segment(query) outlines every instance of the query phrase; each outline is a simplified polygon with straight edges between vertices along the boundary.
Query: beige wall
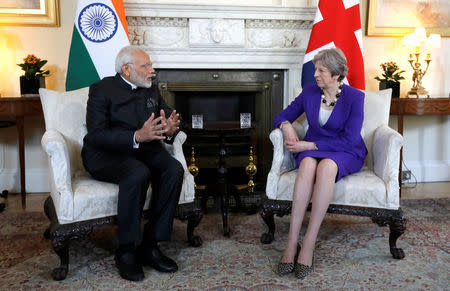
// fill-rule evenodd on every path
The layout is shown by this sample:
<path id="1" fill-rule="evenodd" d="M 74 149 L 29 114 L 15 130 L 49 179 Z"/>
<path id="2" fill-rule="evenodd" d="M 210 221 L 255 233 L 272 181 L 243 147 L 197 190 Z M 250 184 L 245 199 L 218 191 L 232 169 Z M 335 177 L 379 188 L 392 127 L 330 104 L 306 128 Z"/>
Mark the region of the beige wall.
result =
<path id="1" fill-rule="evenodd" d="M 403 169 L 409 168 L 419 181 L 450 181 L 450 121 L 449 116 L 405 116 L 404 121 L 404 137 L 406 141 L 403 152 L 404 164 Z M 411 87 L 412 81 L 412 71 L 407 60 L 409 52 L 402 44 L 402 37 L 371 37 L 365 36 L 363 40 L 364 50 L 366 89 L 373 91 L 378 90 L 378 81 L 374 80 L 375 76 L 381 75 L 380 64 L 390 60 L 397 62 L 401 68 L 406 71 L 404 75 L 405 79 L 401 81 L 401 96 L 405 96 Z M 441 38 L 441 48 L 432 50 L 432 62 L 428 71 L 423 80 L 423 85 L 430 93 L 432 97 L 450 97 L 450 37 Z M 363 28 L 366 32 L 368 0 L 362 0 L 362 10 Z M 397 120 L 396 116 L 391 116 L 389 125 L 397 130 Z"/>
<path id="2" fill-rule="evenodd" d="M 64 90 L 65 77 L 68 59 L 68 54 L 74 22 L 76 4 L 76 0 L 64 0 L 60 2 L 60 13 L 61 27 L 36 27 L 14 26 L 0 26 L 0 94 L 3 96 L 20 96 L 19 77 L 23 71 L 15 64 L 23 62 L 23 58 L 30 54 L 34 54 L 40 58 L 48 60 L 48 64 L 43 68 L 48 68 L 51 72 L 50 76 L 46 78 L 47 88 L 58 90 Z"/>
<path id="3" fill-rule="evenodd" d="M 64 90 L 65 79 L 70 43 L 73 27 L 76 5 L 77 0 L 61 0 L 60 5 L 60 13 L 61 27 L 0 26 L 0 93 L 2 97 L 15 96 L 20 96 L 19 77 L 23 72 L 18 65 L 27 54 L 34 54 L 42 59 L 48 60 L 48 65 L 44 66 L 52 72 L 50 76 L 46 78 L 46 87 L 55 90 Z M 26 175 L 26 187 L 29 192 L 49 191 L 47 159 L 40 145 L 40 140 L 44 132 L 45 125 L 42 117 L 30 117 L 25 119 Z M 20 189 L 17 134 L 15 126 L 8 128 L 0 128 L 0 190 L 6 189 L 17 193 Z"/>
<path id="4" fill-rule="evenodd" d="M 76 5 L 76 0 L 60 0 L 60 15 L 61 27 L 32 27 L 0 26 L 0 95 L 5 96 L 18 96 L 20 92 L 19 85 L 19 77 L 22 71 L 16 64 L 21 62 L 26 55 L 32 53 L 43 59 L 49 60 L 47 68 L 51 70 L 51 75 L 47 78 L 47 88 L 55 90 L 63 91 L 65 86 L 65 78 Z M 422 173 L 430 170 L 424 169 L 423 164 L 438 165 L 436 169 L 442 173 L 442 166 L 447 172 L 447 181 L 450 156 L 450 147 L 449 142 L 450 128 L 448 116 L 440 117 L 409 117 L 405 119 L 405 137 L 407 141 L 404 154 L 405 162 L 412 164 L 413 170 L 420 174 L 422 180 L 429 180 L 430 173 Z M 378 82 L 372 78 L 380 74 L 379 63 L 392 60 L 398 62 L 401 68 L 406 70 L 406 80 L 401 82 L 401 94 L 405 95 L 410 86 L 412 73 L 406 60 L 409 53 L 401 46 L 401 38 L 389 37 L 370 37 L 364 36 L 363 40 L 366 75 L 366 89 L 371 90 L 378 90 Z M 46 158 L 40 147 L 40 138 L 44 131 L 44 124 L 42 118 L 37 117 L 26 119 L 26 145 L 27 187 L 31 192 L 48 191 L 48 184 L 46 176 L 47 166 Z M 435 50 L 430 70 L 424 78 L 423 83 L 433 96 L 449 97 L 450 88 L 450 53 L 449 48 L 450 38 L 443 38 L 440 50 Z M 0 129 L 0 185 L 7 189 L 19 190 L 17 173 L 18 169 L 17 138 L 15 128 Z M 228 3 L 245 4 L 266 3 L 266 5 L 287 6 L 294 6 L 317 3 L 315 0 L 294 1 L 290 0 L 257 0 L 238 1 L 232 0 L 218 0 L 218 4 Z M 363 30 L 365 28 L 368 0 L 362 0 L 362 8 Z M 194 4 L 205 3 L 211 4 L 212 0 L 192 0 Z M 396 128 L 396 117 L 391 117 L 391 126 Z M 168 0 L 160 0 L 152 2 L 166 3 L 173 2 Z M 426 142 L 421 141 L 425 135 Z"/>

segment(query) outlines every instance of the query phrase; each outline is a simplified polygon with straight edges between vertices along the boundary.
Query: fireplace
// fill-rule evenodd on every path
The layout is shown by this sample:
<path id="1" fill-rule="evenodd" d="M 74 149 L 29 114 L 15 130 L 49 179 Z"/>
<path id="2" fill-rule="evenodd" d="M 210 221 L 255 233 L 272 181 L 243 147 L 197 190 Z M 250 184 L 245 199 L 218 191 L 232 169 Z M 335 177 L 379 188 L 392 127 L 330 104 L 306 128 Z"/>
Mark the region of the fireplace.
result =
<path id="1" fill-rule="evenodd" d="M 257 95 L 256 92 L 228 91 L 197 91 L 193 92 L 189 91 L 179 91 L 175 93 L 174 106 L 180 114 L 185 124 L 192 123 L 192 115 L 202 115 L 205 124 L 227 122 L 235 122 L 240 120 L 240 113 L 250 113 L 252 118 L 252 122 L 255 122 L 255 107 Z"/>
<path id="2" fill-rule="evenodd" d="M 196 148 L 196 156 L 200 172 L 198 178 L 199 182 L 212 179 L 205 173 L 214 173 L 207 170 L 217 167 L 218 155 L 212 144 L 208 149 L 207 137 L 201 137 L 192 127 L 192 115 L 202 114 L 204 127 L 211 127 L 220 128 L 232 125 L 239 126 L 241 113 L 250 113 L 252 129 L 249 136 L 231 139 L 233 142 L 227 141 L 228 154 L 227 159 L 227 164 L 230 168 L 229 172 L 230 180 L 234 183 L 240 183 L 248 181 L 244 169 L 248 161 L 249 147 L 253 145 L 256 164 L 258 168 L 258 172 L 254 179 L 257 184 L 264 185 L 272 158 L 272 147 L 268 137 L 271 130 L 273 117 L 282 110 L 283 96 L 284 74 L 283 70 L 239 70 L 231 69 L 227 70 L 169 69 L 160 69 L 158 73 L 157 82 L 163 97 L 170 106 L 178 111 L 182 118 L 182 129 L 189 135 L 184 147 L 186 158 L 191 156 L 191 147 Z"/>

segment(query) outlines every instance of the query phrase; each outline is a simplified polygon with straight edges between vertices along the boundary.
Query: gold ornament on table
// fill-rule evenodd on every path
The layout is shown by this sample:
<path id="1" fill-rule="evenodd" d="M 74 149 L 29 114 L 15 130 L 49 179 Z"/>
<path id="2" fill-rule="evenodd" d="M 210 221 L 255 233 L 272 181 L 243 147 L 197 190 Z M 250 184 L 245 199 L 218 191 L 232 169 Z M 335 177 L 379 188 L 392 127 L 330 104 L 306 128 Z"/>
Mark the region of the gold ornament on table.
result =
<path id="1" fill-rule="evenodd" d="M 429 51 L 433 48 L 440 48 L 440 34 L 431 34 L 427 39 L 426 32 L 424 28 L 416 28 L 414 32 L 406 35 L 403 40 L 404 45 L 413 48 L 414 52 L 409 54 L 409 58 L 408 61 L 413 71 L 412 80 L 413 84 L 410 90 L 407 95 L 410 96 L 414 96 L 418 97 L 422 96 L 431 97 L 427 90 L 423 87 L 422 82 L 423 78 L 427 72 L 431 62 L 431 53 L 427 53 L 425 61 L 426 65 L 424 70 L 420 59 L 420 55 L 426 51 Z"/>
<path id="2" fill-rule="evenodd" d="M 193 175 L 194 179 L 194 189 L 197 189 L 197 184 L 195 183 L 195 179 L 196 177 L 199 173 L 199 168 L 196 166 L 195 151 L 193 146 L 191 149 L 191 155 L 190 164 L 188 167 L 189 172 Z"/>
<path id="3" fill-rule="evenodd" d="M 431 61 L 430 54 L 427 54 L 427 59 L 425 59 L 426 65 L 425 70 L 422 70 L 422 67 L 420 62 L 419 61 L 419 53 L 415 53 L 416 58 L 415 63 L 412 54 L 410 54 L 410 57 L 408 61 L 410 64 L 414 72 L 412 77 L 413 85 L 411 89 L 408 93 L 408 96 L 413 95 L 417 96 L 417 97 L 421 96 L 425 96 L 429 97 L 430 96 L 428 92 L 422 85 L 422 79 L 426 73 L 429 67 Z"/>
<path id="4" fill-rule="evenodd" d="M 252 193 L 254 190 L 255 184 L 253 180 L 253 176 L 257 173 L 257 167 L 254 163 L 253 150 L 253 146 L 250 146 L 249 163 L 246 167 L 245 169 L 247 174 L 249 177 L 248 188 L 248 192 Z"/>

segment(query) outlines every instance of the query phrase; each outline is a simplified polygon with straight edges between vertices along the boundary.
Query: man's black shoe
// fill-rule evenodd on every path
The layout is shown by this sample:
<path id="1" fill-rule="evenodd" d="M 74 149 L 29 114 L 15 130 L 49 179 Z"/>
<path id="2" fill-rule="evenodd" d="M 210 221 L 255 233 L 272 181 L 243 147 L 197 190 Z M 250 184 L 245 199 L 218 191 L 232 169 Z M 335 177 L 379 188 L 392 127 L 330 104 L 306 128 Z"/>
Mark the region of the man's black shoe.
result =
<path id="1" fill-rule="evenodd" d="M 165 272 L 172 273 L 177 271 L 178 269 L 176 262 L 163 254 L 157 245 L 151 246 L 139 246 L 138 253 L 142 261 L 142 265 L 147 266 L 151 266 L 155 269 L 161 272 Z"/>
<path id="2" fill-rule="evenodd" d="M 117 251 L 115 257 L 115 261 L 117 268 L 118 266 L 120 276 L 124 279 L 131 281 L 140 281 L 144 279 L 144 273 L 141 265 L 138 261 L 136 257 L 136 250 L 131 250 L 123 253 Z"/>

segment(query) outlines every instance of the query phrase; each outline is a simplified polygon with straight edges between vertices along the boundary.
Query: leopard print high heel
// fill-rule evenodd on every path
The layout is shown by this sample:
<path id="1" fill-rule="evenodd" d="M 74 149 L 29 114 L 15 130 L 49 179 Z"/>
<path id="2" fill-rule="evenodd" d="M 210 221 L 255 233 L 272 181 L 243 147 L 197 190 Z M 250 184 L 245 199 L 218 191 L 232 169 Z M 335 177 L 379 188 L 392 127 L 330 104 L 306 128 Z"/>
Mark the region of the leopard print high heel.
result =
<path id="1" fill-rule="evenodd" d="M 314 270 L 314 252 L 313 254 L 312 262 L 311 266 L 309 266 L 296 262 L 295 261 L 294 270 L 296 278 L 301 279 L 303 279 L 311 274 Z"/>
<path id="2" fill-rule="evenodd" d="M 294 258 L 294 262 L 284 263 L 280 261 L 277 267 L 277 271 L 280 276 L 283 276 L 291 273 L 295 270 L 294 269 L 295 264 L 293 263 L 297 260 L 301 247 L 302 246 L 298 245 L 296 254 Z"/>

